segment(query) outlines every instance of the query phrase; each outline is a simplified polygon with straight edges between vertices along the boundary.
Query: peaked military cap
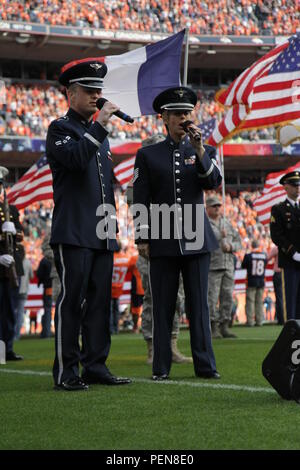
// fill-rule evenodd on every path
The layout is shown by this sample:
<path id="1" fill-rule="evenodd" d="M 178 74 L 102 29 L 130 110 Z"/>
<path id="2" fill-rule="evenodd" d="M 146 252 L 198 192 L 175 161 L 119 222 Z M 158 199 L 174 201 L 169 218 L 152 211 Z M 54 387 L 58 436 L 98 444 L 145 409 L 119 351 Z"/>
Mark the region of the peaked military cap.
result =
<path id="1" fill-rule="evenodd" d="M 298 169 L 297 171 L 293 171 L 288 173 L 281 178 L 279 182 L 282 185 L 287 183 L 294 186 L 299 186 L 300 184 L 300 172 Z"/>
<path id="2" fill-rule="evenodd" d="M 195 92 L 191 89 L 186 87 L 172 87 L 174 88 L 169 88 L 160 93 L 153 101 L 153 108 L 157 113 L 161 113 L 166 110 L 172 111 L 173 110 L 181 110 L 192 111 L 197 103 L 197 96 Z"/>
<path id="3" fill-rule="evenodd" d="M 96 88 L 100 89 L 103 88 L 103 79 L 107 72 L 107 66 L 102 62 L 96 59 L 87 60 L 77 61 L 71 62 L 62 67 L 61 73 L 59 77 L 59 81 L 63 86 L 68 87 L 73 84 L 76 83 L 84 87 L 91 88 Z"/>

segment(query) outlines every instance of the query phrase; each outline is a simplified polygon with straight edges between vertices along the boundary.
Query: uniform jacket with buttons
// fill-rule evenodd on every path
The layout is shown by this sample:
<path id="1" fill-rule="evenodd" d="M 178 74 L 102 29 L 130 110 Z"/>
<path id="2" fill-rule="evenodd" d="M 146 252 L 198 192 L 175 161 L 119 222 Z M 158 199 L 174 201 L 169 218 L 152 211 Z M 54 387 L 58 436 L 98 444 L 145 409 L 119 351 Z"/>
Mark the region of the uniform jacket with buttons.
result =
<path id="1" fill-rule="evenodd" d="M 24 274 L 22 261 L 23 259 L 19 251 L 18 245 L 16 243 L 16 236 L 13 236 L 14 244 L 14 255 L 16 271 L 18 276 L 22 276 Z M 4 207 L 3 203 L 0 203 L 0 255 L 8 253 L 5 247 L 5 235 L 2 231 L 2 225 L 5 221 L 4 212 Z M 14 223 L 17 233 L 23 234 L 23 228 L 21 223 L 19 219 L 19 213 L 16 207 L 12 205 L 9 205 L 10 215 L 10 220 Z M 0 265 L 0 279 L 7 278 L 8 276 L 7 270 L 4 266 Z"/>
<path id="2" fill-rule="evenodd" d="M 101 205 L 103 210 L 103 204 L 115 208 L 115 203 L 112 182 L 112 164 L 106 130 L 97 122 L 88 122 L 70 107 L 67 115 L 52 122 L 49 127 L 46 144 L 46 153 L 53 177 L 53 196 L 55 205 L 53 213 L 51 237 L 51 245 L 66 244 L 87 248 L 113 251 L 117 249 L 115 237 L 116 217 L 112 210 L 96 214 L 97 208 Z M 96 227 L 100 222 L 102 229 L 108 220 L 112 221 L 111 229 L 103 240 L 96 235 Z M 103 228 L 102 233 L 106 234 Z"/>
<path id="3" fill-rule="evenodd" d="M 214 234 L 216 238 L 219 243 L 220 247 L 212 253 L 211 257 L 210 266 L 210 271 L 217 270 L 227 270 L 234 271 L 235 259 L 234 252 L 239 251 L 242 247 L 240 237 L 238 232 L 234 228 L 228 219 L 219 217 L 217 221 L 209 218 Z M 232 248 L 231 253 L 223 252 L 221 247 L 222 241 L 230 244 Z M 224 239 L 222 236 L 222 229 L 224 228 L 226 232 L 226 236 Z"/>
<path id="4" fill-rule="evenodd" d="M 151 216 L 146 220 L 136 218 L 135 222 L 136 230 L 136 243 L 150 243 L 150 256 L 176 256 L 209 252 L 216 249 L 218 245 L 205 211 L 201 224 L 204 231 L 204 242 L 202 247 L 196 249 L 196 244 L 192 248 L 186 245 L 195 241 L 185 235 L 184 225 L 192 220 L 191 232 L 196 229 L 196 212 L 203 203 L 203 190 L 217 188 L 221 182 L 221 175 L 215 160 L 215 148 L 205 145 L 205 155 L 200 163 L 187 135 L 178 145 L 168 136 L 165 141 L 139 149 L 137 154 L 134 173 L 133 192 L 134 212 L 140 203 L 150 211 L 150 206 L 165 204 L 174 208 L 174 216 L 170 216 L 170 239 L 165 239 L 160 231 L 157 239 L 151 235 Z M 189 205 L 191 213 L 187 213 L 184 206 Z M 178 224 L 182 224 L 183 230 L 177 231 Z"/>
<path id="5" fill-rule="evenodd" d="M 284 268 L 289 267 L 293 267 L 300 270 L 300 262 L 297 262 L 292 258 L 295 252 L 300 252 L 300 210 L 293 207 L 291 203 L 287 200 L 273 206 L 271 212 L 270 231 L 272 240 L 278 247 L 278 266 Z"/>

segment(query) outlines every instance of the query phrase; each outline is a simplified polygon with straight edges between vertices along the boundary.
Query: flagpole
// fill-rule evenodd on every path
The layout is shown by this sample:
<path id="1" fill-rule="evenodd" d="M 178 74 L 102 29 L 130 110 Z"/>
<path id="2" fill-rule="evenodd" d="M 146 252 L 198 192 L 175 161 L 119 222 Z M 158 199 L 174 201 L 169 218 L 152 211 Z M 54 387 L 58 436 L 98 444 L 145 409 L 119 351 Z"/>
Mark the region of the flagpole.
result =
<path id="1" fill-rule="evenodd" d="M 223 212 L 223 222 L 225 228 L 225 216 L 226 218 L 225 209 L 225 182 L 224 163 L 224 159 L 223 144 L 221 144 L 219 148 L 219 153 L 221 166 L 222 180 L 222 194 Z"/>
<path id="2" fill-rule="evenodd" d="M 183 86 L 187 86 L 188 65 L 189 46 L 189 27 L 186 27 L 185 38 L 185 47 L 184 66 L 184 71 Z"/>
<path id="3" fill-rule="evenodd" d="M 219 157 L 221 166 L 222 180 L 222 194 L 223 214 L 223 227 L 225 227 L 226 208 L 225 205 L 225 181 L 224 162 L 224 155 L 223 144 L 221 144 L 218 149 L 219 151 Z M 220 122 L 221 120 L 221 114 L 219 111 L 218 116 Z"/>

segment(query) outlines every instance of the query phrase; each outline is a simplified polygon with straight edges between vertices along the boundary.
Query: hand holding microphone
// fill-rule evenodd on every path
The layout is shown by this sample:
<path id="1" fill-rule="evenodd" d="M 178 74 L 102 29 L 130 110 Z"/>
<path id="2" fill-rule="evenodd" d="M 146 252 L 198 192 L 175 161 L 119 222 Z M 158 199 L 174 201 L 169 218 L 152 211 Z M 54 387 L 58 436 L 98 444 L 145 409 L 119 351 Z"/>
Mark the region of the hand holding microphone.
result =
<path id="1" fill-rule="evenodd" d="M 185 132 L 187 132 L 189 135 L 193 146 L 197 152 L 198 155 L 201 161 L 205 152 L 202 141 L 202 136 L 201 132 L 197 126 L 191 121 L 189 120 L 185 120 L 181 125 Z"/>
<path id="2" fill-rule="evenodd" d="M 132 123 L 134 122 L 134 119 L 122 112 L 119 108 L 119 107 L 108 101 L 107 99 L 103 98 L 99 98 L 96 103 L 97 108 L 100 109 L 100 112 L 96 119 L 101 125 L 105 127 L 108 123 L 109 120 L 112 115 L 114 115 L 127 122 Z"/>

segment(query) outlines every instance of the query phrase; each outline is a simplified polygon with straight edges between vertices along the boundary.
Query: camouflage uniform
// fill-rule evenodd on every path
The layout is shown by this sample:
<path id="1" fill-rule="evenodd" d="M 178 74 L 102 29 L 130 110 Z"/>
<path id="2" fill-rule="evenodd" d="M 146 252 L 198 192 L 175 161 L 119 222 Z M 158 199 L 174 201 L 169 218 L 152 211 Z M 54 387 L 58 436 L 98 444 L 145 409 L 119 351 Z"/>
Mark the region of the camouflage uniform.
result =
<path id="1" fill-rule="evenodd" d="M 231 323 L 232 300 L 234 285 L 235 259 L 233 252 L 242 249 L 239 233 L 234 229 L 229 220 L 219 217 L 217 220 L 209 219 L 213 230 L 220 246 L 218 249 L 211 253 L 210 267 L 208 281 L 208 299 L 210 315 L 210 319 L 212 324 L 212 330 L 213 337 L 220 337 L 217 326 L 221 326 L 221 333 L 224 337 L 228 336 L 227 327 Z M 222 247 L 222 242 L 226 242 L 230 244 L 232 248 L 231 253 L 223 252 Z M 221 232 L 224 228 L 227 237 L 223 238 Z M 219 300 L 219 309 L 216 308 Z M 216 332 L 213 330 L 216 326 Z"/>

